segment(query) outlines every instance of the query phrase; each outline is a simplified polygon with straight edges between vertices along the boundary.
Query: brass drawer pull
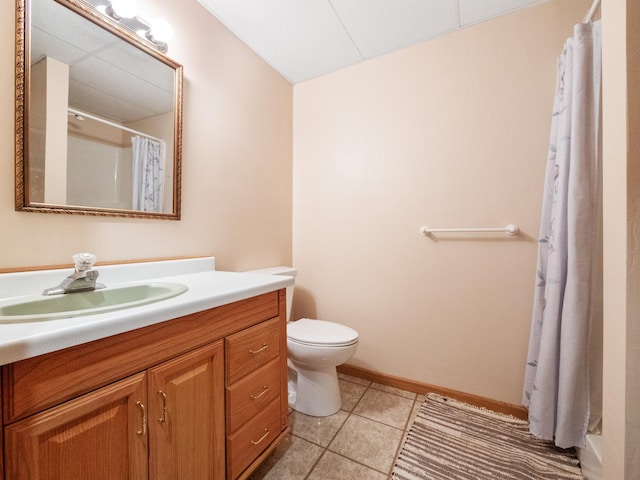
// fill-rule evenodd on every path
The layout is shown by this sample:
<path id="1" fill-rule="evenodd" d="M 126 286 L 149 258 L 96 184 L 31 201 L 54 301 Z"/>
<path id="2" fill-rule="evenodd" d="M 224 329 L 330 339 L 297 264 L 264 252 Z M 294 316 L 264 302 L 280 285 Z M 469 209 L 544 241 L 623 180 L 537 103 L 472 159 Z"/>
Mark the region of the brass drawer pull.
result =
<path id="1" fill-rule="evenodd" d="M 260 394 L 256 395 L 250 395 L 250 398 L 253 400 L 258 399 L 267 393 L 269 389 L 268 386 L 264 385 L 263 387 L 263 391 Z"/>
<path id="2" fill-rule="evenodd" d="M 263 343 L 262 347 L 256 350 L 249 350 L 249 353 L 254 354 L 256 354 L 268 348 L 268 345 L 265 343 Z"/>
<path id="3" fill-rule="evenodd" d="M 146 435 L 147 423 L 146 413 L 146 409 L 143 403 L 137 400 L 136 405 L 140 408 L 142 415 L 142 429 L 136 432 L 138 436 L 139 435 L 144 436 Z"/>
<path id="4" fill-rule="evenodd" d="M 162 412 L 162 417 L 158 418 L 158 422 L 161 423 L 166 423 L 167 417 L 167 397 L 165 393 L 161 390 L 160 389 L 157 393 L 161 396 L 163 401 Z"/>
<path id="5" fill-rule="evenodd" d="M 263 436 L 259 439 L 255 441 L 253 439 L 251 442 L 252 445 L 257 445 L 263 441 L 269 434 L 269 432 L 267 428 L 264 428 L 265 432 Z"/>

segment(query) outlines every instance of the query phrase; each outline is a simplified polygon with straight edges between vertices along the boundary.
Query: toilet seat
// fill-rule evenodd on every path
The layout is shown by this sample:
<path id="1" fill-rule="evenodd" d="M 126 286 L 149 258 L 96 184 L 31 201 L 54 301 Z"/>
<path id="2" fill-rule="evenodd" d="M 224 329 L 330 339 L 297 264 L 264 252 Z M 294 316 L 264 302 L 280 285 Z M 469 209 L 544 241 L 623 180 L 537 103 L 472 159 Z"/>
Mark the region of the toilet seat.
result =
<path id="1" fill-rule="evenodd" d="M 351 328 L 334 322 L 304 318 L 287 324 L 287 336 L 288 340 L 304 345 L 317 346 L 348 346 L 357 343 L 358 339 L 358 332 Z"/>

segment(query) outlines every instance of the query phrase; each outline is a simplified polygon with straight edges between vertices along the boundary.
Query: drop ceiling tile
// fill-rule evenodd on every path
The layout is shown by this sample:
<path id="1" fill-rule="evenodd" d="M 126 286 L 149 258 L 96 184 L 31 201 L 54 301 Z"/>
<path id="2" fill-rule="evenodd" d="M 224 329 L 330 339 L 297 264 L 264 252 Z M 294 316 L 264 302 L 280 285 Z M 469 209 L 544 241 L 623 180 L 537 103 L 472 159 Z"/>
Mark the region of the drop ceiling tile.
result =
<path id="1" fill-rule="evenodd" d="M 425 41 L 448 32 L 492 18 L 546 0 L 197 0 L 253 50 L 291 82 L 298 83 L 349 66 L 367 59 Z"/>
<path id="2" fill-rule="evenodd" d="M 460 25 L 463 26 L 477 23 L 509 12 L 536 3 L 540 3 L 540 0 L 459 0 L 460 18 Z"/>
<path id="3" fill-rule="evenodd" d="M 129 72 L 155 87 L 159 88 L 170 94 L 172 98 L 175 82 L 173 68 L 162 62 L 158 61 L 147 53 L 125 42 L 117 41 L 95 53 L 95 56 L 99 59 L 116 67 L 124 72 Z"/>
<path id="4" fill-rule="evenodd" d="M 45 2 L 40 1 L 29 10 L 32 12 L 31 25 L 70 45 L 74 45 L 77 47 L 89 52 L 102 47 L 105 43 L 109 43 L 114 36 L 109 32 L 101 28 L 95 28 L 95 24 L 62 5 L 52 1 Z M 82 38 L 83 42 L 81 46 L 78 45 L 77 38 Z"/>
<path id="5" fill-rule="evenodd" d="M 157 114 L 169 111 L 173 108 L 173 94 L 148 82 L 136 75 L 125 71 L 116 66 L 97 57 L 89 57 L 82 61 L 75 63 L 71 69 L 71 78 L 78 84 L 86 85 L 113 98 L 117 98 Z"/>
<path id="6" fill-rule="evenodd" d="M 329 0 L 364 58 L 370 58 L 425 41 L 459 27 L 458 8 L 458 0 Z"/>
<path id="7" fill-rule="evenodd" d="M 291 82 L 295 83 L 339 69 L 362 60 L 361 56 L 334 11 L 328 0 L 301 1 L 297 0 L 197 0 L 204 6 L 236 35 Z"/>
<path id="8" fill-rule="evenodd" d="M 32 27 L 31 44 L 31 62 L 32 64 L 40 60 L 45 56 L 49 56 L 67 64 L 71 64 L 78 59 L 80 59 L 87 55 L 86 51 L 73 45 L 34 26 Z"/>
<path id="9" fill-rule="evenodd" d="M 151 117 L 157 115 L 157 112 L 145 109 L 144 107 L 131 103 L 131 102 L 84 84 L 70 80 L 70 88 L 69 105 L 74 108 L 114 121 L 125 124 L 134 121 Z"/>

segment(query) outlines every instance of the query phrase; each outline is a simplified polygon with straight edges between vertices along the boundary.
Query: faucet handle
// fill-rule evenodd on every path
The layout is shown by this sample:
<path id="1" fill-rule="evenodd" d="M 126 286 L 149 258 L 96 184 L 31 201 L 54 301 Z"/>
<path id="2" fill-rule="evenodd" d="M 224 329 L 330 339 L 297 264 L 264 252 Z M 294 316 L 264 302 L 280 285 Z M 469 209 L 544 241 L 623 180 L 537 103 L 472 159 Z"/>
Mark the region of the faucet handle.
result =
<path id="1" fill-rule="evenodd" d="M 93 268 L 93 264 L 97 261 L 97 256 L 93 254 L 89 253 L 78 253 L 72 256 L 75 263 L 75 267 L 76 271 L 80 272 L 90 270 Z"/>

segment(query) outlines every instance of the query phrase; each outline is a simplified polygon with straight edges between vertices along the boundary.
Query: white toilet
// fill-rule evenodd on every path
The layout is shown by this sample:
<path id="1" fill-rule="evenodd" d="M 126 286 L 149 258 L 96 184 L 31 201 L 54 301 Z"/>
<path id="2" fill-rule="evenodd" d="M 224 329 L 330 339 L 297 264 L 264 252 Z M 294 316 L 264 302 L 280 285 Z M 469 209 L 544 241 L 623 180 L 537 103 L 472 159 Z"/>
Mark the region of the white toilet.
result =
<path id="1" fill-rule="evenodd" d="M 341 397 L 336 367 L 348 361 L 356 351 L 358 342 L 358 333 L 354 329 L 334 322 L 304 318 L 293 322 L 290 319 L 293 292 L 294 286 L 287 287 L 287 340 L 289 373 L 288 390 L 289 388 L 288 401 L 290 407 L 303 414 L 321 417 L 335 414 L 341 407 Z M 250 272 L 283 275 L 295 277 L 297 270 L 291 267 L 272 267 Z"/>

